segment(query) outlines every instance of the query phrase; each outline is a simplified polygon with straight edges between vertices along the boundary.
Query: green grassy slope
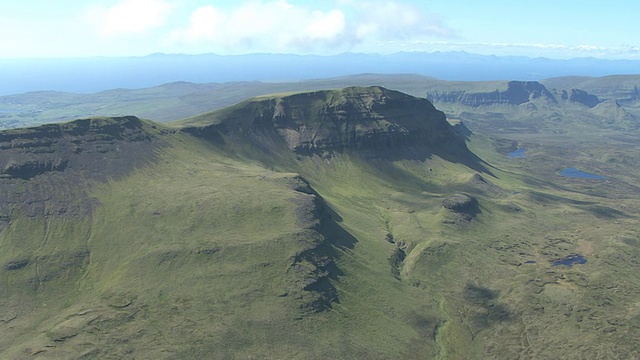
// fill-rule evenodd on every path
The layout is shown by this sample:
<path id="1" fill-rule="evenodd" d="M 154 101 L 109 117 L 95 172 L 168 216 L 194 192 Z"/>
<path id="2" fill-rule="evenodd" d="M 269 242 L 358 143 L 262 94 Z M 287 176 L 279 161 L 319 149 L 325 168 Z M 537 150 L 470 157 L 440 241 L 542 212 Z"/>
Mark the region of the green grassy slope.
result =
<path id="1" fill-rule="evenodd" d="M 638 357 L 640 349 L 634 339 L 640 331 L 640 306 L 635 296 L 640 290 L 637 259 L 640 251 L 637 226 L 640 204 L 635 179 L 640 175 L 631 164 L 637 151 L 632 145 L 622 155 L 609 147 L 577 146 L 568 165 L 567 145 L 550 137 L 537 147 L 531 137 L 499 141 L 473 134 L 466 143 L 479 159 L 450 137 L 450 146 L 460 148 L 453 154 L 437 142 L 373 144 L 357 142 L 319 152 L 302 153 L 291 147 L 286 135 L 313 125 L 284 111 L 275 130 L 251 117 L 231 121 L 227 116 L 245 108 L 246 104 L 187 122 L 192 128 L 167 127 L 143 121 L 137 127 L 148 136 L 130 143 L 129 151 L 147 159 L 109 179 L 85 177 L 86 185 L 78 189 L 71 174 L 86 174 L 74 154 L 64 172 L 49 169 L 31 178 L 0 177 L 0 187 L 17 193 L 40 191 L 44 196 L 26 199 L 43 206 L 5 206 L 0 223 L 0 303 L 0 358 L 272 358 L 487 359 L 532 358 L 597 359 Z M 96 145 L 81 137 L 74 142 L 86 149 L 108 149 L 91 158 L 104 165 L 123 158 L 124 141 L 116 136 Z M 355 127 L 355 134 L 367 135 L 377 121 L 410 126 L 394 117 L 407 113 L 375 107 L 367 126 Z M 609 175 L 607 180 L 567 179 L 556 173 L 566 165 Z M 61 206 L 50 190 L 53 183 L 76 196 L 78 203 Z M 570 267 L 552 266 L 553 261 L 573 253 L 585 255 L 587 263 Z M 525 159 L 508 159 L 503 153 L 521 141 L 529 149 Z M 331 106 L 344 107 L 344 92 L 331 92 L 338 101 L 312 108 L 332 117 Z M 421 121 L 438 123 L 444 119 L 431 110 L 419 112 Z M 463 192 L 477 201 L 445 207 L 462 198 Z M 15 139 L 5 149 L 41 149 L 43 144 L 19 148 Z M 369 103 L 372 92 L 359 89 L 368 98 L 353 109 Z M 21 156 L 39 156 L 39 151 L 21 150 Z M 52 148 L 66 144 L 62 140 L 45 145 Z M 259 99 L 275 106 L 275 99 Z M 242 120 L 242 131 L 232 127 Z M 382 92 L 392 100 L 398 95 Z"/>
<path id="2" fill-rule="evenodd" d="M 426 295 L 422 302 L 432 309 L 423 324 L 431 329 L 439 356 L 443 358 L 545 358 L 553 356 L 580 358 L 590 353 L 595 358 L 606 358 L 613 353 L 622 357 L 635 357 L 639 349 L 628 339 L 638 333 L 638 306 L 632 295 L 638 288 L 638 278 L 633 274 L 638 248 L 636 243 L 637 203 L 636 174 L 627 167 L 635 148 L 627 145 L 623 165 L 606 147 L 594 148 L 596 140 L 575 129 L 576 136 L 557 138 L 546 135 L 544 144 L 531 148 L 528 159 L 509 159 L 494 149 L 493 140 L 480 136 L 472 136 L 471 148 L 491 165 L 479 180 L 469 167 L 434 156 L 418 160 L 398 159 L 393 161 L 345 152 L 330 158 L 315 157 L 289 158 L 254 155 L 270 167 L 295 170 L 303 174 L 344 218 L 343 225 L 357 237 L 358 263 L 385 267 L 405 285 L 419 289 Z M 440 206 L 444 198 L 456 192 L 466 192 L 479 199 L 479 212 L 471 221 Z M 611 175 L 608 181 L 595 181 L 563 178 L 556 173 L 566 165 Z M 589 259 L 586 265 L 552 267 L 553 261 L 573 253 L 582 253 Z M 607 288 L 607 281 L 624 288 L 614 295 Z M 404 261 L 388 261 L 397 258 L 398 249 L 402 250 Z M 535 138 L 523 136 L 528 147 Z M 611 262 L 618 257 L 621 263 Z"/>
<path id="3" fill-rule="evenodd" d="M 92 213 L 74 217 L 45 212 L 32 217 L 11 211 L 1 233 L 3 275 L 2 357 L 37 356 L 47 358 L 159 358 L 248 357 L 287 358 L 394 357 L 434 351 L 430 338 L 406 320 L 412 311 L 424 311 L 419 291 L 396 292 L 397 280 L 388 274 L 388 264 L 374 270 L 382 279 L 363 271 L 342 286 L 350 291 L 334 288 L 346 274 L 346 268 L 356 239 L 331 218 L 340 216 L 312 200 L 314 192 L 292 172 L 276 172 L 247 159 L 239 159 L 190 136 L 155 126 L 145 128 L 153 139 L 164 144 L 154 149 L 154 160 L 119 178 L 90 184 L 88 194 L 95 206 Z M 4 178 L 28 189 L 36 181 L 47 185 L 67 180 L 60 176 L 45 174 L 26 180 Z M 403 304 L 386 316 L 370 316 L 385 307 L 394 308 L 397 301 Z M 46 208 L 57 206 L 47 194 L 42 198 Z M 365 283 L 386 289 L 377 295 Z M 358 304 L 364 296 L 377 301 Z"/>

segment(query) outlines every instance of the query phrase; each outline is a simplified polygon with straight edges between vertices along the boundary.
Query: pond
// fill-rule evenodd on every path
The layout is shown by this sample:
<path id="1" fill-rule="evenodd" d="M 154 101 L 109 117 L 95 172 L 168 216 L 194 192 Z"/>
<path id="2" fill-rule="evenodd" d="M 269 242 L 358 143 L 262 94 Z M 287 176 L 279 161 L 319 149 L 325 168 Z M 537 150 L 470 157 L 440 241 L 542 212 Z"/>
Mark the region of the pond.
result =
<path id="1" fill-rule="evenodd" d="M 584 264 L 588 261 L 587 260 L 583 255 L 577 254 L 570 254 L 562 258 L 552 261 L 552 266 L 561 266 L 561 265 L 570 267 L 574 264 Z"/>
<path id="2" fill-rule="evenodd" d="M 574 178 L 593 179 L 598 179 L 600 180 L 605 179 L 607 178 L 603 176 L 582 171 L 572 167 L 568 167 L 560 171 L 560 175 L 566 177 Z"/>
<path id="3" fill-rule="evenodd" d="M 526 149 L 524 148 L 517 148 L 516 150 L 508 153 L 507 156 L 510 158 L 524 158 L 527 156 L 525 155 Z"/>

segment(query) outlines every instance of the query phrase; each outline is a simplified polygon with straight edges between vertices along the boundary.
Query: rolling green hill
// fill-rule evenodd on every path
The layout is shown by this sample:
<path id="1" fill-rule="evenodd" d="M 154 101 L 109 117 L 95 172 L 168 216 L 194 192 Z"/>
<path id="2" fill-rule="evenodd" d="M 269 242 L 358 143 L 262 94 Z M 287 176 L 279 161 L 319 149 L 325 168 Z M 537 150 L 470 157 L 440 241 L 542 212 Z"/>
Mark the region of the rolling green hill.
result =
<path id="1" fill-rule="evenodd" d="M 236 104 L 250 97 L 280 92 L 325 90 L 350 86 L 365 86 L 380 85 L 417 96 L 424 96 L 424 86 L 431 81 L 443 82 L 420 75 L 387 75 L 365 74 L 353 76 L 307 81 L 279 83 L 248 82 L 210 83 L 202 84 L 183 82 L 175 82 L 149 88 L 135 89 L 115 89 L 96 93 L 80 94 L 46 91 L 4 96 L 0 96 L 0 129 L 30 126 L 46 123 L 57 122 L 92 116 L 122 116 L 136 114 L 141 117 L 161 122 L 175 121 Z"/>
<path id="2" fill-rule="evenodd" d="M 165 125 L 133 117 L 92 118 L 31 128 L 0 131 L 0 358 L 79 359 L 200 359 L 204 358 L 337 359 L 584 359 L 635 358 L 640 356 L 640 317 L 638 261 L 640 254 L 637 148 L 593 145 L 591 137 L 573 147 L 547 133 L 543 143 L 511 133 L 500 139 L 465 132 L 462 124 L 454 126 L 429 101 L 380 87 L 350 87 L 345 89 L 260 96 L 224 109 Z M 558 172 L 568 165 L 607 176 L 603 180 L 562 177 Z M 527 147 L 527 158 L 510 158 L 504 155 L 524 143 Z"/>
<path id="3" fill-rule="evenodd" d="M 463 120 L 471 127 L 486 133 L 503 133 L 510 125 L 503 122 L 508 119 L 513 125 L 509 131 L 530 132 L 538 128 L 534 124 L 551 118 L 543 127 L 556 132 L 563 131 L 562 126 L 553 126 L 561 119 L 585 125 L 593 131 L 608 127 L 614 127 L 618 130 L 629 128 L 640 115 L 639 78 L 633 75 L 610 76 L 598 78 L 564 77 L 543 80 L 539 82 L 511 81 L 445 81 L 419 75 L 399 75 L 364 74 L 327 79 L 282 83 L 240 82 L 199 84 L 184 82 L 171 83 L 145 89 L 117 89 L 89 94 L 76 94 L 56 92 L 35 92 L 0 97 L 0 129 L 22 127 L 96 116 L 126 116 L 132 114 L 159 122 L 175 121 L 231 106 L 251 97 L 278 93 L 315 91 L 353 86 L 382 86 L 419 97 L 427 97 L 450 117 Z M 502 125 L 488 128 L 477 120 L 490 119 L 492 125 L 502 121 Z M 615 107 L 609 116 L 609 110 L 592 109 L 596 104 L 607 103 L 606 108 Z"/>

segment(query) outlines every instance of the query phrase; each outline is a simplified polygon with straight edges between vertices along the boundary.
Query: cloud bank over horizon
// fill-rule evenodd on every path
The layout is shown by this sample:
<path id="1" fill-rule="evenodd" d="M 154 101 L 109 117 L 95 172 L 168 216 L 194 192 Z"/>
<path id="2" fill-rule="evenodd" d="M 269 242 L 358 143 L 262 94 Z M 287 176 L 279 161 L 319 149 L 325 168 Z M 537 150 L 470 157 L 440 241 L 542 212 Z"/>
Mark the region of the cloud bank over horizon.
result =
<path id="1" fill-rule="evenodd" d="M 121 0 L 110 7 L 93 6 L 88 9 L 86 18 L 99 35 L 107 39 L 139 34 L 159 28 L 165 29 L 158 37 L 165 48 L 181 49 L 185 52 L 192 52 L 196 49 L 210 49 L 217 53 L 236 54 L 251 52 L 334 53 L 351 50 L 359 44 L 379 41 L 390 42 L 412 38 L 425 39 L 439 39 L 456 38 L 455 32 L 444 24 L 441 19 L 425 12 L 413 5 L 394 1 L 364 1 L 342 0 L 325 9 L 312 3 L 295 4 L 287 0 L 245 1 L 234 7 L 226 7 L 210 4 L 198 7 L 189 12 L 188 19 L 174 22 L 173 26 L 167 26 L 177 10 L 177 5 L 166 0 Z"/>
<path id="2" fill-rule="evenodd" d="M 462 51 L 481 54 L 560 58 L 589 57 L 631 59 L 640 59 L 640 47 L 634 38 L 621 38 L 619 42 L 602 43 L 609 38 L 592 34 L 575 38 L 582 30 L 573 25 L 573 31 L 557 31 L 557 22 L 549 21 L 545 28 L 528 29 L 517 16 L 509 16 L 510 7 L 496 0 L 490 0 L 476 8 L 458 1 L 444 4 L 410 0 L 328 0 L 324 2 L 293 0 L 63 0 L 44 4 L 34 11 L 18 3 L 0 6 L 0 31 L 13 35 L 0 38 L 0 58 L 116 56 L 142 56 L 153 53 L 182 53 L 189 54 L 212 53 L 227 55 L 258 53 L 283 53 L 328 55 L 346 52 L 355 52 L 387 54 L 405 51 Z M 618 30 L 609 25 L 607 30 L 622 36 L 627 33 L 628 24 L 622 19 Z M 584 18 L 584 28 L 590 29 L 589 18 Z M 530 13 L 531 19 L 541 14 Z M 544 3 L 552 0 L 538 0 Z"/>

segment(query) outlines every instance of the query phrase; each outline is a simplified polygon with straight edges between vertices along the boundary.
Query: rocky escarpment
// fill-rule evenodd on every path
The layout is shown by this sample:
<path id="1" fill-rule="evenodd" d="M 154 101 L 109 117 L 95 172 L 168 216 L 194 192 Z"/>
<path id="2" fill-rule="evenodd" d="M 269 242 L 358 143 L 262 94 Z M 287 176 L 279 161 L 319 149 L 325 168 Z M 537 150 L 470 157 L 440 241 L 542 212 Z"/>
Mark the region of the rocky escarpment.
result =
<path id="1" fill-rule="evenodd" d="M 339 302 L 338 293 L 332 282 L 338 278 L 343 273 L 337 266 L 334 260 L 337 256 L 336 248 L 352 248 L 356 240 L 337 223 L 339 216 L 332 211 L 321 196 L 312 188 L 307 180 L 299 175 L 280 179 L 285 181 L 285 185 L 296 192 L 296 196 L 290 200 L 295 204 L 295 215 L 301 231 L 295 235 L 297 251 L 291 256 L 288 272 L 293 281 L 282 296 L 291 296 L 296 298 L 300 303 L 301 312 L 320 312 L 331 308 L 333 303 Z"/>
<path id="2" fill-rule="evenodd" d="M 144 122 L 136 117 L 130 116 L 117 118 L 100 118 L 84 119 L 66 123 L 45 125 L 37 127 L 0 131 L 0 195 L 3 200 L 0 204 L 0 213 L 7 217 L 14 211 L 18 210 L 29 216 L 65 214 L 79 215 L 88 211 L 90 205 L 89 201 L 76 201 L 86 189 L 88 181 L 94 180 L 103 181 L 123 175 L 153 158 L 152 135 L 146 130 Z"/>
<path id="3" fill-rule="evenodd" d="M 564 100 L 569 100 L 569 101 L 582 104 L 592 108 L 602 102 L 597 96 L 590 94 L 583 90 L 577 89 L 571 89 L 568 93 L 565 89 L 561 91 L 561 98 Z"/>
<path id="4" fill-rule="evenodd" d="M 450 212 L 457 216 L 462 220 L 469 221 L 473 219 L 474 216 L 480 212 L 479 204 L 477 198 L 467 194 L 461 193 L 455 193 L 445 198 L 442 202 L 442 206 Z"/>
<path id="5" fill-rule="evenodd" d="M 511 81 L 507 83 L 507 88 L 503 90 L 496 89 L 495 91 L 479 92 L 473 92 L 465 90 L 434 90 L 430 91 L 426 94 L 426 98 L 435 103 L 441 102 L 448 103 L 458 103 L 466 106 L 475 107 L 499 104 L 516 105 L 520 105 L 528 102 L 534 99 L 543 99 L 552 103 L 557 102 L 552 93 L 548 91 L 546 87 L 538 82 L 522 81 Z"/>
<path id="6" fill-rule="evenodd" d="M 437 110 L 429 101 L 379 87 L 352 87 L 334 91 L 321 91 L 253 99 L 228 109 L 188 120 L 186 124 L 209 123 L 204 126 L 186 126 L 183 131 L 213 139 L 223 137 L 228 138 L 249 137 L 254 144 L 262 144 L 270 147 L 275 142 L 283 143 L 291 150 L 300 155 L 323 154 L 353 150 L 373 150 L 377 151 L 413 147 L 428 148 L 435 152 L 444 148 L 449 152 L 468 152 L 464 140 L 447 122 L 443 113 Z"/>
<path id="7" fill-rule="evenodd" d="M 74 170 L 83 170 L 86 176 L 104 179 L 125 171 L 141 159 L 141 154 L 131 154 L 124 150 L 128 145 L 149 142 L 151 136 L 142 129 L 141 119 L 132 117 L 84 119 L 62 124 L 53 124 L 30 128 L 0 131 L 0 178 L 11 178 L 29 179 L 48 172 L 63 171 L 69 167 Z"/>

